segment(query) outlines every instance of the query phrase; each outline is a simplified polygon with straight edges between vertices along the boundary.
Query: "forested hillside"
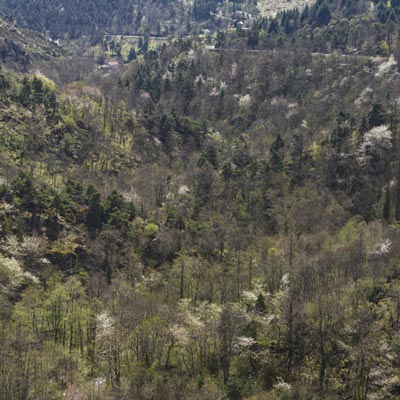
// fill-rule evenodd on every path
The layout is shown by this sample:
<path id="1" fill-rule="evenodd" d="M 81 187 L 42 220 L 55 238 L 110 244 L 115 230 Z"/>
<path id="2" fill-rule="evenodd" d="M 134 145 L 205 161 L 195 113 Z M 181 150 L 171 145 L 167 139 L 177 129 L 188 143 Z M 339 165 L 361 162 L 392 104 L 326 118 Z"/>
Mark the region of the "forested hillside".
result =
<path id="1" fill-rule="evenodd" d="M 48 31 L 52 37 L 62 37 L 67 36 L 78 39 L 81 35 L 100 36 L 106 32 L 117 34 L 138 34 L 149 33 L 160 36 L 171 36 L 191 33 L 192 27 L 214 28 L 218 25 L 226 27 L 235 16 L 243 18 L 250 12 L 258 13 L 256 5 L 246 1 L 224 3 L 219 0 L 170 1 L 160 0 L 116 0 L 112 1 L 102 0 L 86 0 L 85 2 L 70 0 L 62 2 L 51 0 L 41 0 L 33 2 L 27 2 L 23 0 L 1 0 L 0 7 L 5 13 L 16 18 L 18 22 L 30 28 L 40 31 Z M 217 12 L 224 12 L 218 17 Z"/>
<path id="2" fill-rule="evenodd" d="M 43 2 L 43 8 L 29 9 L 29 2 L 1 1 L 24 25 L 63 39 L 58 46 L 40 34 L 23 29 L 6 19 L 1 23 L 0 122 L 0 400 L 133 400 L 397 399 L 400 395 L 400 115 L 399 32 L 396 3 L 340 2 L 317 1 L 303 9 L 281 12 L 274 17 L 260 16 L 224 30 L 210 17 L 223 3 L 206 2 L 208 15 L 195 10 L 201 4 L 106 2 L 100 13 L 101 2 Z M 171 17 L 190 23 L 184 37 L 160 41 L 154 29 L 159 21 L 161 32 Z M 215 33 L 196 35 L 193 20 L 203 29 L 209 24 Z M 132 25 L 131 16 L 141 11 L 140 25 Z M 120 37 L 122 28 L 135 35 Z M 81 36 L 97 33 L 99 40 Z M 57 9 L 61 19 L 49 18 Z"/>
<path id="3" fill-rule="evenodd" d="M 55 45 L 50 43 L 46 38 L 39 34 L 32 31 L 28 31 L 19 27 L 9 20 L 0 16 L 0 57 L 3 65 L 7 65 L 12 68 L 22 70 L 26 72 L 32 65 L 37 64 L 43 65 L 51 61 L 56 59 L 62 55 L 62 50 Z"/>
<path id="4" fill-rule="evenodd" d="M 290 2 L 283 0 L 266 1 L 240 0 L 225 1 L 219 0 L 192 0 L 188 1 L 172 0 L 88 0 L 84 1 L 66 0 L 62 2 L 54 0 L 37 0 L 33 2 L 28 2 L 24 0 L 0 0 L 0 8 L 5 14 L 17 19 L 19 23 L 29 28 L 43 32 L 47 31 L 52 38 L 79 38 L 83 35 L 88 35 L 93 39 L 98 40 L 105 33 L 128 35 L 148 33 L 152 35 L 173 37 L 198 33 L 204 30 L 214 30 L 235 26 L 239 21 L 251 23 L 257 17 L 274 15 L 278 12 L 304 5 L 311 2 L 307 0 L 294 0 Z"/>

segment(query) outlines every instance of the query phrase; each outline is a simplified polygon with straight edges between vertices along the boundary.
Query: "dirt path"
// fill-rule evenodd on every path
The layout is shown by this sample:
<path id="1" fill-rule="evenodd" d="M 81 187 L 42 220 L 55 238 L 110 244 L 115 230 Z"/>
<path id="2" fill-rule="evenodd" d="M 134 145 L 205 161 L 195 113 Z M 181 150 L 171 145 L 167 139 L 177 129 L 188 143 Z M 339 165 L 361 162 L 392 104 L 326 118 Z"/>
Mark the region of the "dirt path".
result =
<path id="1" fill-rule="evenodd" d="M 312 52 L 311 56 L 315 58 L 339 58 L 351 61 L 357 60 L 370 61 L 375 63 L 379 63 L 383 62 L 389 58 L 378 56 L 371 56 L 355 54 L 346 54 L 330 53 Z M 267 54 L 272 56 L 277 55 L 287 55 L 292 54 L 292 52 L 281 50 L 250 49 L 244 48 L 239 49 L 231 48 L 216 48 L 211 45 L 205 45 L 206 50 L 216 52 L 224 52 L 233 53 L 237 52 L 249 54 Z"/>

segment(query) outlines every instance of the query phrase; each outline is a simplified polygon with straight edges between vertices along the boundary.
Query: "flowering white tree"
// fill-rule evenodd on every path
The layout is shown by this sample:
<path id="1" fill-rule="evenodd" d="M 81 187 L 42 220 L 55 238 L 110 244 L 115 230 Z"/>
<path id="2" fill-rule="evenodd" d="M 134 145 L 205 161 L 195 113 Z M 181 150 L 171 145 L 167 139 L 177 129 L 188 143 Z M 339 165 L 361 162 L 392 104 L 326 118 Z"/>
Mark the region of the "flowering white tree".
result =
<path id="1" fill-rule="evenodd" d="M 173 339 L 173 342 L 176 347 L 177 354 L 187 373 L 191 377 L 198 373 L 202 373 L 208 360 L 218 352 L 216 339 L 218 335 L 218 325 L 222 309 L 218 306 L 214 304 L 200 303 L 194 311 L 188 298 L 180 301 L 177 323 L 172 324 L 169 329 Z"/>
<path id="2" fill-rule="evenodd" d="M 14 258 L 9 258 L 0 256 L 0 276 L 2 276 L 4 281 L 8 281 L 8 285 L 13 289 L 17 288 L 25 282 L 39 283 L 39 279 L 29 272 L 28 271 L 24 271 L 19 261 Z M 1 286 L 1 280 L 0 283 Z"/>
<path id="3" fill-rule="evenodd" d="M 381 125 L 373 128 L 369 131 L 365 133 L 364 137 L 359 149 L 359 162 L 364 163 L 375 153 L 381 154 L 385 150 L 389 150 L 392 146 L 392 133 L 387 125 Z"/>

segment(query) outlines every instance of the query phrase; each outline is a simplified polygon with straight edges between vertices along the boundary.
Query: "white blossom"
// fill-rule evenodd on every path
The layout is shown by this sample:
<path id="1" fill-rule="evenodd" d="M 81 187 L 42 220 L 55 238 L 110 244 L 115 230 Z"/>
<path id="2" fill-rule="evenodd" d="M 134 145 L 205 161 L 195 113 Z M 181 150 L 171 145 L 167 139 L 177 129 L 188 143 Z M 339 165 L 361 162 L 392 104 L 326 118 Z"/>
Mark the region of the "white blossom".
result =
<path id="1" fill-rule="evenodd" d="M 17 287 L 27 280 L 35 283 L 39 283 L 39 279 L 31 273 L 23 270 L 18 260 L 12 257 L 10 258 L 0 256 L 0 269 L 9 277 L 10 281 L 12 287 Z"/>
<path id="2" fill-rule="evenodd" d="M 267 325 L 271 325 L 272 324 L 279 319 L 277 315 L 275 314 L 271 314 L 269 315 L 265 318 L 265 320 Z"/>
<path id="3" fill-rule="evenodd" d="M 221 142 L 223 138 L 222 137 L 221 133 L 217 131 L 210 130 L 208 133 L 208 134 L 212 140 L 219 142 Z"/>
<path id="4" fill-rule="evenodd" d="M 275 390 L 279 392 L 279 393 L 291 391 L 292 390 L 292 386 L 288 383 L 283 380 L 282 378 L 278 377 L 277 379 L 277 383 L 273 386 Z"/>
<path id="5" fill-rule="evenodd" d="M 7 214 L 9 214 L 15 211 L 15 206 L 12 204 L 4 202 L 3 205 L 4 212 Z"/>
<path id="6" fill-rule="evenodd" d="M 181 325 L 175 324 L 168 329 L 174 338 L 179 344 L 184 345 L 188 345 L 190 340 L 190 335 L 187 329 Z"/>
<path id="7" fill-rule="evenodd" d="M 383 370 L 378 366 L 373 366 L 370 371 L 369 376 L 371 378 L 379 378 L 383 376 Z"/>
<path id="8" fill-rule="evenodd" d="M 237 67 L 238 67 L 236 62 L 235 61 L 232 65 L 231 70 L 231 77 L 232 79 L 236 78 L 237 74 Z"/>
<path id="9" fill-rule="evenodd" d="M 375 75 L 377 77 L 381 77 L 385 74 L 389 72 L 397 63 L 393 55 L 393 53 L 389 58 L 378 65 L 378 69 Z"/>
<path id="10" fill-rule="evenodd" d="M 373 93 L 373 89 L 371 87 L 367 86 L 361 93 L 358 99 L 355 100 L 355 104 L 360 107 L 363 103 L 364 104 L 368 103 Z"/>
<path id="11" fill-rule="evenodd" d="M 188 51 L 187 58 L 191 60 L 195 58 L 195 53 L 193 49 L 192 49 Z"/>
<path id="12" fill-rule="evenodd" d="M 97 335 L 99 338 L 104 337 L 110 335 L 113 331 L 114 325 L 114 321 L 112 317 L 105 311 L 99 314 L 98 314 L 96 318 L 97 322 Z"/>
<path id="13" fill-rule="evenodd" d="M 28 237 L 25 237 L 20 246 L 21 250 L 24 254 L 28 254 L 33 255 L 38 253 L 39 251 L 42 240 L 40 237 L 36 236 L 32 236 Z"/>
<path id="14" fill-rule="evenodd" d="M 96 387 L 104 386 L 104 385 L 106 382 L 106 378 L 104 377 L 99 377 L 97 378 L 96 378 L 94 383 Z"/>
<path id="15" fill-rule="evenodd" d="M 250 291 L 243 291 L 242 294 L 243 299 L 246 301 L 251 303 L 256 302 L 258 297 L 254 292 Z"/>
<path id="16" fill-rule="evenodd" d="M 247 94 L 243 96 L 240 96 L 238 100 L 239 102 L 239 106 L 242 108 L 248 108 L 250 106 L 251 102 L 251 96 L 248 94 Z"/>
<path id="17" fill-rule="evenodd" d="M 14 235 L 7 237 L 5 243 L 2 243 L 2 249 L 9 255 L 10 255 L 14 256 L 18 254 L 19 250 L 19 243 L 17 237 Z"/>
<path id="18" fill-rule="evenodd" d="M 198 330 L 204 327 L 204 323 L 199 319 L 201 318 L 197 316 L 192 314 L 193 313 L 187 313 L 186 322 L 187 325 L 192 329 Z"/>
<path id="19" fill-rule="evenodd" d="M 280 284 L 280 289 L 282 292 L 286 292 L 288 289 L 290 281 L 289 280 L 289 273 L 287 273 L 282 276 Z"/>
<path id="20" fill-rule="evenodd" d="M 377 151 L 386 149 L 390 149 L 392 146 L 391 139 L 392 141 L 392 133 L 386 124 L 373 128 L 369 131 L 365 133 L 364 137 L 359 149 L 359 161 L 364 162 L 367 160 L 368 156 L 373 150 Z"/>
<path id="21" fill-rule="evenodd" d="M 237 337 L 234 346 L 235 348 L 238 352 L 247 350 L 253 346 L 256 342 L 252 337 L 242 336 L 241 337 Z"/>
<path id="22" fill-rule="evenodd" d="M 189 187 L 186 185 L 181 185 L 178 189 L 178 193 L 181 195 L 187 195 L 190 191 Z"/>
<path id="23" fill-rule="evenodd" d="M 369 253 L 371 255 L 381 256 L 388 253 L 390 251 L 392 243 L 390 239 L 386 239 L 386 240 L 378 245 L 374 250 Z"/>
<path id="24" fill-rule="evenodd" d="M 253 282 L 253 286 L 252 290 L 244 290 L 242 293 L 242 300 L 247 304 L 254 307 L 260 295 L 261 296 L 265 299 L 267 299 L 270 297 L 270 293 L 266 292 L 262 286 L 262 285 L 256 282 Z"/>
<path id="25" fill-rule="evenodd" d="M 226 82 L 222 81 L 220 81 L 219 86 L 214 86 L 210 94 L 210 96 L 214 97 L 220 95 L 228 86 Z"/>
<path id="26" fill-rule="evenodd" d="M 200 75 L 199 73 L 199 75 L 195 77 L 195 84 L 204 84 L 205 82 L 204 78 L 201 73 Z"/>
<path id="27" fill-rule="evenodd" d="M 222 92 L 215 87 L 211 89 L 210 95 L 211 97 L 215 97 L 219 95 Z"/>
<path id="28" fill-rule="evenodd" d="M 29 280 L 34 283 L 38 284 L 40 282 L 38 278 L 30 272 L 29 271 L 25 271 L 24 273 L 24 277 L 28 280 Z"/>
<path id="29" fill-rule="evenodd" d="M 305 120 L 303 120 L 301 124 L 301 127 L 308 130 L 310 129 L 308 122 Z"/>

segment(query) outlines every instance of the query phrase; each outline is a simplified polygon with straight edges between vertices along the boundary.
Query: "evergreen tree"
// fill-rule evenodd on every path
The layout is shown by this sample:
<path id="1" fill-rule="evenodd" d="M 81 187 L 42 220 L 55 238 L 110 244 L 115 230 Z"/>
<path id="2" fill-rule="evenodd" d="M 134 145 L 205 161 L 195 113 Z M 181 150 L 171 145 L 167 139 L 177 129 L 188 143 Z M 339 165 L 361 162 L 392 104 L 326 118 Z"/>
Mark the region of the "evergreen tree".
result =
<path id="1" fill-rule="evenodd" d="M 136 57 L 136 52 L 134 47 L 131 47 L 129 52 L 127 61 L 130 62 L 136 59 L 137 55 Z"/>
<path id="2" fill-rule="evenodd" d="M 93 187 L 89 187 L 87 191 L 88 193 L 88 208 L 86 218 L 86 224 L 88 228 L 90 234 L 95 237 L 98 231 L 103 227 L 104 221 L 104 208 L 101 201 L 101 197 L 100 193 L 96 191 Z"/>
<path id="3" fill-rule="evenodd" d="M 270 149 L 270 161 L 271 169 L 275 172 L 283 170 L 284 166 L 284 160 L 283 151 L 285 144 L 284 140 L 283 139 L 279 133 L 277 137 L 277 138 L 271 146 Z"/>
<path id="4" fill-rule="evenodd" d="M 323 26 L 328 24 L 331 18 L 331 15 L 328 1 L 324 0 L 320 5 L 317 10 L 316 15 L 316 24 L 319 26 Z"/>

